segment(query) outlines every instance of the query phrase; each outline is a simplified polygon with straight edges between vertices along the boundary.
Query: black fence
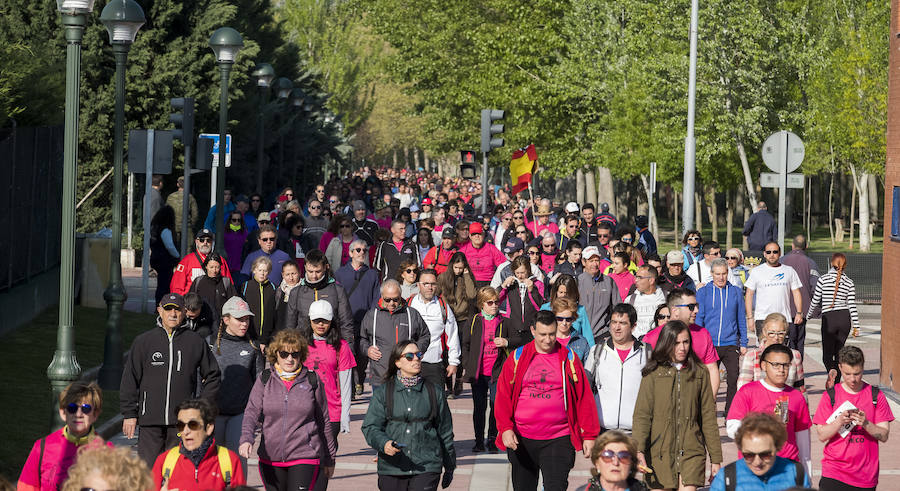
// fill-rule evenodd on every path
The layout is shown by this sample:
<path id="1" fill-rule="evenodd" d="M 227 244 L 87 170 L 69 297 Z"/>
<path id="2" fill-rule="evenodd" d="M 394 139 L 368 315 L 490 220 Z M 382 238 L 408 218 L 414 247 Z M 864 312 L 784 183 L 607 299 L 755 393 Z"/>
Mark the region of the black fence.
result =
<path id="1" fill-rule="evenodd" d="M 4 291 L 58 265 L 60 254 L 62 172 L 64 131 L 62 126 L 50 127 L 6 129 L 0 135 L 0 182 L 8 193 L 0 196 L 0 256 L 5 259 L 0 261 L 0 291 Z"/>
<path id="2" fill-rule="evenodd" d="M 856 292 L 857 303 L 880 304 L 882 300 L 882 254 L 856 254 L 844 252 L 847 259 L 845 274 L 853 280 Z M 807 255 L 817 263 L 819 274 L 825 274 L 830 268 L 831 253 L 821 252 L 811 252 Z M 745 251 L 745 257 L 755 257 L 764 262 L 761 251 L 750 252 Z"/>

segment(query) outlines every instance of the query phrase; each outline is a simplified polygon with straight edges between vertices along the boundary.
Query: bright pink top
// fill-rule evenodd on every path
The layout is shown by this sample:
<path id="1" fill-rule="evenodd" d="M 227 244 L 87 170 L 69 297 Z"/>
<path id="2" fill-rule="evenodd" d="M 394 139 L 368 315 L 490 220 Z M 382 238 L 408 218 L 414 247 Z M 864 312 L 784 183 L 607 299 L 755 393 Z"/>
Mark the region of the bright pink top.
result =
<path id="1" fill-rule="evenodd" d="M 555 348 L 551 353 L 537 353 L 525 372 L 514 419 L 517 434 L 526 438 L 538 440 L 548 440 L 569 435 L 568 420 L 564 400 L 561 366 Z"/>
<path id="2" fill-rule="evenodd" d="M 635 277 L 627 269 L 621 273 L 609 273 L 608 276 L 616 283 L 622 302 L 624 302 L 630 288 L 635 282 Z"/>
<path id="3" fill-rule="evenodd" d="M 705 329 L 695 324 L 691 324 L 689 327 L 691 333 L 692 343 L 692 349 L 699 358 L 703 364 L 715 363 L 719 358 L 714 346 L 709 332 Z M 641 340 L 654 348 L 663 326 L 660 326 L 648 332 Z"/>
<path id="4" fill-rule="evenodd" d="M 879 456 L 878 441 L 858 426 L 854 426 L 845 439 L 836 433 L 827 443 L 823 449 L 822 476 L 831 478 L 855 487 L 874 488 L 878 485 L 879 465 Z M 877 403 L 873 408 L 871 386 L 866 384 L 858 394 L 849 394 L 840 383 L 834 386 L 835 396 L 835 406 L 840 406 L 844 401 L 848 401 L 865 414 L 867 419 L 874 424 L 893 421 L 894 417 L 883 392 L 878 394 Z M 812 422 L 817 425 L 824 425 L 834 409 L 827 394 L 823 394 Z"/>
<path id="5" fill-rule="evenodd" d="M 339 372 L 351 369 L 357 365 L 346 340 L 340 340 L 340 352 L 336 353 L 334 347 L 324 341 L 316 340 L 309 347 L 309 352 L 304 364 L 309 369 L 316 372 L 324 387 L 328 406 L 330 421 L 339 423 L 341 414 L 341 398 L 339 378 Z"/>
<path id="6" fill-rule="evenodd" d="M 546 225 L 542 225 L 536 222 L 527 222 L 526 226 L 536 237 L 540 237 L 541 234 L 546 230 L 550 231 L 550 233 L 554 235 L 559 233 L 559 229 L 557 225 L 553 221 L 549 221 Z"/>
<path id="7" fill-rule="evenodd" d="M 565 338 L 557 336 L 556 340 L 560 343 L 561 346 L 566 347 L 568 343 L 571 338 L 571 336 Z"/>
<path id="8" fill-rule="evenodd" d="M 488 376 L 492 375 L 493 366 L 498 356 L 498 347 L 493 343 L 497 327 L 502 320 L 499 314 L 489 321 L 482 317 L 483 326 L 482 331 L 482 356 L 480 368 L 480 372 L 477 376 L 483 375 Z"/>
<path id="9" fill-rule="evenodd" d="M 41 439 L 35 442 L 28 456 L 17 484 L 17 490 L 51 490 L 55 491 L 60 488 L 67 477 L 68 470 L 75 462 L 77 453 L 80 447 L 68 441 L 63 434 L 63 428 L 43 437 L 44 445 L 43 458 L 41 458 Z M 105 442 L 101 437 L 97 437 L 81 447 L 100 447 L 105 444 L 110 447 L 114 447 L 111 443 Z"/>
<path id="10" fill-rule="evenodd" d="M 804 397 L 800 391 L 789 386 L 785 387 L 783 391 L 774 392 L 766 388 L 761 381 L 755 381 L 742 386 L 738 391 L 733 399 L 726 420 L 742 420 L 748 413 L 757 412 L 775 414 L 777 418 L 784 418 L 775 413 L 776 405 L 786 403 L 788 414 L 786 420 L 787 440 L 778 455 L 795 461 L 799 460 L 799 452 L 796 442 L 796 432 L 809 429 L 812 424 L 809 413 L 809 408 Z"/>
<path id="11" fill-rule="evenodd" d="M 347 264 L 350 260 L 349 252 L 350 250 L 350 245 L 352 244 L 353 240 L 345 243 L 342 239 L 341 244 L 342 248 L 341 259 L 341 266 Z"/>
<path id="12" fill-rule="evenodd" d="M 490 281 L 492 278 L 498 266 L 506 262 L 506 258 L 497 248 L 490 244 L 484 243 L 481 248 L 476 248 L 469 242 L 460 247 L 459 251 L 463 253 L 467 259 L 472 273 L 476 281 Z"/>
<path id="13" fill-rule="evenodd" d="M 621 349 L 616 349 L 617 352 L 622 362 L 624 363 L 631 351 L 631 349 L 619 350 Z"/>
<path id="14" fill-rule="evenodd" d="M 319 249 L 321 251 L 325 251 L 330 243 L 332 239 L 336 237 L 336 235 L 328 231 L 326 231 L 320 240 Z"/>

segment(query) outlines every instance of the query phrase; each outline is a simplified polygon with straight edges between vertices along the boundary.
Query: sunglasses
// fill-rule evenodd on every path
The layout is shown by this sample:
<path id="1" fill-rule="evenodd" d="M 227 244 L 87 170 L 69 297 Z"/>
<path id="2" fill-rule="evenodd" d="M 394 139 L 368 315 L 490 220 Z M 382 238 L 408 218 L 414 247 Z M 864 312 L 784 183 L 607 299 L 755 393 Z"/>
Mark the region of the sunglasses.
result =
<path id="1" fill-rule="evenodd" d="M 767 250 L 763 252 L 767 255 L 776 254 L 780 254 L 780 250 Z"/>
<path id="2" fill-rule="evenodd" d="M 554 247 L 554 244 L 550 243 L 552 244 L 542 244 L 542 246 L 546 248 L 550 248 Z"/>
<path id="3" fill-rule="evenodd" d="M 716 251 L 718 252 L 711 252 L 707 254 L 710 256 L 718 257 L 721 256 L 721 252 Z"/>
<path id="4" fill-rule="evenodd" d="M 726 256 L 725 259 L 728 260 L 733 260 L 737 261 L 740 260 L 739 257 L 733 256 Z"/>
<path id="5" fill-rule="evenodd" d="M 358 253 L 366 251 L 366 248 L 358 247 L 351 250 Z"/>
<path id="6" fill-rule="evenodd" d="M 690 237 L 686 240 L 691 241 L 699 241 L 700 239 L 700 237 Z"/>
<path id="7" fill-rule="evenodd" d="M 386 297 L 382 299 L 384 303 L 400 303 L 401 299 L 401 297 L 386 298 Z"/>
<path id="8" fill-rule="evenodd" d="M 351 225 L 349 224 L 341 224 L 340 227 L 340 228 L 344 229 L 342 228 L 351 228 Z"/>
<path id="9" fill-rule="evenodd" d="M 292 193 L 286 193 L 283 195 L 290 198 L 294 196 L 294 194 Z"/>
<path id="10" fill-rule="evenodd" d="M 265 242 L 274 242 L 275 240 L 275 238 L 273 237 L 269 237 L 265 238 L 261 238 L 258 240 Z"/>
<path id="11" fill-rule="evenodd" d="M 292 352 L 284 351 L 280 351 L 282 350 L 278 351 L 278 356 L 283 359 L 288 359 L 286 358 L 291 357 L 294 359 L 299 359 L 300 357 L 300 352 L 298 351 L 290 351 Z"/>
<path id="12" fill-rule="evenodd" d="M 528 255 L 535 256 L 539 255 L 540 254 L 539 251 L 528 251 Z"/>
<path id="13" fill-rule="evenodd" d="M 497 305 L 499 302 L 496 300 L 487 300 L 483 303 L 486 305 L 491 306 Z"/>
<path id="14" fill-rule="evenodd" d="M 521 220 L 525 218 L 522 216 L 514 216 L 513 219 L 516 220 Z"/>
<path id="15" fill-rule="evenodd" d="M 163 307 L 164 311 L 181 310 L 179 309 L 181 308 L 176 305 L 171 305 L 171 304 Z"/>
<path id="16" fill-rule="evenodd" d="M 258 220 L 258 224 L 262 225 L 263 224 L 269 224 L 272 222 L 269 220 Z"/>
<path id="17" fill-rule="evenodd" d="M 198 242 L 203 243 L 211 243 L 213 239 L 206 237 L 203 238 L 199 238 L 195 240 Z"/>
<path id="18" fill-rule="evenodd" d="M 502 218 L 503 221 L 507 221 L 511 220 L 511 217 L 506 217 Z"/>
<path id="19" fill-rule="evenodd" d="M 527 230 L 518 230 L 517 229 L 516 234 L 527 234 Z"/>
<path id="20" fill-rule="evenodd" d="M 775 454 L 773 451 L 769 450 L 769 451 L 760 452 L 756 453 L 752 452 L 742 452 L 743 457 L 746 462 L 752 462 L 756 460 L 756 456 L 765 461 L 769 460 L 773 458 Z"/>
<path id="21" fill-rule="evenodd" d="M 614 452 L 611 450 L 605 450 L 600 453 L 600 458 L 606 463 L 611 463 L 614 457 L 620 462 L 625 463 L 629 463 L 632 461 L 633 457 L 631 453 L 627 451 Z"/>
<path id="22" fill-rule="evenodd" d="M 185 422 L 178 420 L 175 425 L 178 432 L 182 432 L 186 426 L 190 431 L 199 431 L 204 427 L 203 423 L 197 420 L 192 420 L 188 422 Z"/>
<path id="23" fill-rule="evenodd" d="M 401 357 L 405 359 L 410 362 L 411 362 L 415 359 L 419 359 L 420 360 L 423 358 L 424 354 L 423 352 L 418 352 L 414 353 L 404 353 Z"/>
<path id="24" fill-rule="evenodd" d="M 407 269 L 406 268 L 405 273 L 411 274 L 409 273 L 416 273 L 416 269 L 409 268 L 411 269 Z"/>
<path id="25" fill-rule="evenodd" d="M 556 321 L 559 322 L 564 322 L 569 323 L 573 322 L 573 317 L 569 316 L 570 317 L 556 316 Z"/>
<path id="26" fill-rule="evenodd" d="M 631 237 L 623 237 L 621 240 L 622 242 L 627 243 L 631 243 L 633 242 L 633 238 Z"/>
<path id="27" fill-rule="evenodd" d="M 241 219 L 239 218 L 233 218 L 229 221 L 232 223 L 241 223 Z"/>
<path id="28" fill-rule="evenodd" d="M 261 202 L 261 200 L 259 199 L 251 199 L 251 202 Z"/>
<path id="29" fill-rule="evenodd" d="M 90 414 L 93 409 L 92 405 L 85 403 L 80 405 L 75 403 L 69 403 L 66 407 L 66 411 L 70 414 L 76 414 L 79 409 L 81 409 L 82 413 L 86 415 Z"/>
<path id="30" fill-rule="evenodd" d="M 330 203 L 336 203 L 339 201 L 335 200 L 329 200 Z"/>
<path id="31" fill-rule="evenodd" d="M 601 238 L 608 238 L 611 236 L 608 234 L 598 234 L 598 237 Z"/>
<path id="32" fill-rule="evenodd" d="M 693 303 L 689 304 L 680 304 L 673 306 L 676 307 L 684 307 L 688 309 L 689 311 L 693 312 L 699 306 L 698 303 Z"/>
<path id="33" fill-rule="evenodd" d="M 670 319 L 671 316 L 666 314 L 660 314 L 656 316 L 656 320 L 665 320 Z"/>

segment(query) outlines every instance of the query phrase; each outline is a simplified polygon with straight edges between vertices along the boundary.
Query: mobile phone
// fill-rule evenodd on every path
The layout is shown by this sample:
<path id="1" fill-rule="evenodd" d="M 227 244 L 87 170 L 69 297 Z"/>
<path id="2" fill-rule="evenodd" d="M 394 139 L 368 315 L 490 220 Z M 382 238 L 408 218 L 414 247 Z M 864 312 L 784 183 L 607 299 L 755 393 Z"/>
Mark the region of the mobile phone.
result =
<path id="1" fill-rule="evenodd" d="M 402 443 L 399 443 L 395 441 L 392 441 L 392 446 L 397 449 L 402 449 L 407 447 L 407 445 Z"/>

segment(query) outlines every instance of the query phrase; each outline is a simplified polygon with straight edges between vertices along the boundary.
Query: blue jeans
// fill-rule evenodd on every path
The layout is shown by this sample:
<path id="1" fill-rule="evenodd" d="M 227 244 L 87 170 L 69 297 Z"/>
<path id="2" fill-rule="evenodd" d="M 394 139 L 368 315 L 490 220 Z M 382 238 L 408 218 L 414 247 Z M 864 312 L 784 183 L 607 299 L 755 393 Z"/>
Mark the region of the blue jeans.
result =
<path id="1" fill-rule="evenodd" d="M 236 415 L 221 415 L 216 417 L 215 424 L 214 437 L 217 445 L 224 446 L 237 454 L 240 442 L 243 413 Z M 244 471 L 244 476 L 248 473 L 247 460 L 241 456 L 241 464 Z"/>

